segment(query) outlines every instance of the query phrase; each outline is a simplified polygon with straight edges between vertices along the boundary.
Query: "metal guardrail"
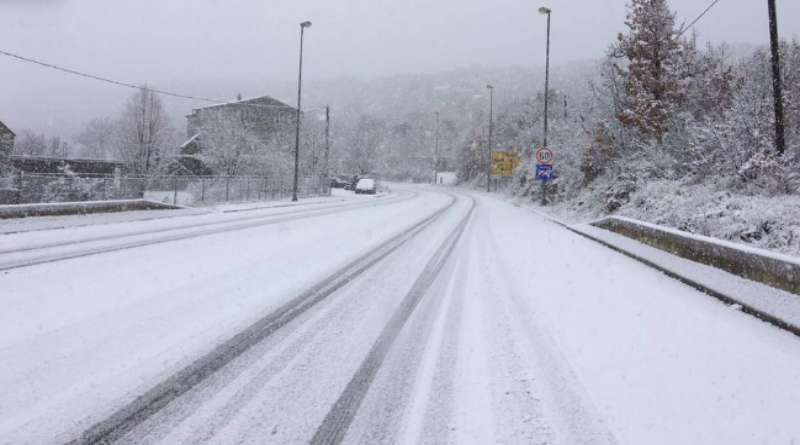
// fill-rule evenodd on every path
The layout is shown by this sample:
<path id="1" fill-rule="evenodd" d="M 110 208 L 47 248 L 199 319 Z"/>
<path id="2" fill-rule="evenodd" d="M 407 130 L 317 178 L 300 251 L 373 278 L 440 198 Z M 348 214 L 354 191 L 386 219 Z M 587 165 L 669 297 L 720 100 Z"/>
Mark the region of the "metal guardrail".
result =
<path id="1" fill-rule="evenodd" d="M 194 176 L 159 176 L 155 177 L 51 174 L 18 174 L 11 178 L 6 178 L 2 184 L 4 189 L 14 191 L 13 196 L 6 194 L 6 204 L 77 202 L 130 199 L 145 199 L 177 205 L 204 205 L 220 203 L 276 200 L 292 196 L 292 179 L 271 179 L 262 177 Z M 298 182 L 298 196 L 302 197 L 326 195 L 330 193 L 330 184 L 323 178 L 300 178 Z"/>

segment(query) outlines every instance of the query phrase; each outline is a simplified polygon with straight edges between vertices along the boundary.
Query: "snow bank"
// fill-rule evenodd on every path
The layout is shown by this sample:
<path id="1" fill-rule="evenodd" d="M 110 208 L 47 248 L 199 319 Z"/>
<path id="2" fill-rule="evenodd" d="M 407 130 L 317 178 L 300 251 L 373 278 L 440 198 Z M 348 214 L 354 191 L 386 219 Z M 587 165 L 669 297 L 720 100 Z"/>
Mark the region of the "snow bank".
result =
<path id="1" fill-rule="evenodd" d="M 737 190 L 724 182 L 697 184 L 686 181 L 661 180 L 638 184 L 625 203 L 614 214 L 684 231 L 794 256 L 800 256 L 800 196 L 787 195 L 767 196 L 752 193 L 746 190 Z M 576 194 L 541 210 L 573 223 L 590 221 L 609 215 L 606 207 L 610 182 L 598 180 Z M 536 196 L 531 200 L 530 205 L 536 205 Z"/>
<path id="2" fill-rule="evenodd" d="M 659 181 L 639 186 L 639 190 L 632 195 L 631 201 L 621 208 L 617 215 L 624 216 L 705 236 L 726 240 L 796 256 L 800 256 L 800 196 L 771 196 L 753 195 L 731 191 L 726 184 L 709 184 L 693 185 L 671 181 Z"/>
<path id="3" fill-rule="evenodd" d="M 0 219 L 24 218 L 28 217 L 51 216 L 82 214 L 122 212 L 128 211 L 178 209 L 181 207 L 145 200 L 116 200 L 114 201 L 74 202 L 62 203 L 27 204 L 7 205 L 0 205 Z"/>

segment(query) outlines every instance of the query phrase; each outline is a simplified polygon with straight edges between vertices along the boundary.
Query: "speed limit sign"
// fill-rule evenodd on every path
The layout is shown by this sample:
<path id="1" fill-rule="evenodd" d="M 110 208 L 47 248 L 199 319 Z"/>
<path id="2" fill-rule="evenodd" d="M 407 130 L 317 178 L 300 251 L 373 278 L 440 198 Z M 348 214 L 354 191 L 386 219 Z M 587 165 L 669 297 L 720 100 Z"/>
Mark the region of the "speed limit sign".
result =
<path id="1" fill-rule="evenodd" d="M 546 147 L 541 147 L 536 150 L 535 154 L 536 164 L 552 164 L 553 158 L 553 152 L 550 148 Z"/>

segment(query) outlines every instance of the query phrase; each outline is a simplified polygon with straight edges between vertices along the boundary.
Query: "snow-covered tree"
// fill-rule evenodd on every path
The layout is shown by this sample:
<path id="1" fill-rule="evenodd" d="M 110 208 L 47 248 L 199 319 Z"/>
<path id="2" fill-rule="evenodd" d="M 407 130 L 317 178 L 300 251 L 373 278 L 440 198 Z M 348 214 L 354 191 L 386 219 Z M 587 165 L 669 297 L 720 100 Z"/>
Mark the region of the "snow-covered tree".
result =
<path id="1" fill-rule="evenodd" d="M 678 106 L 685 98 L 683 83 L 685 75 L 681 61 L 685 48 L 685 43 L 680 37 L 675 25 L 675 14 L 669 10 L 667 0 L 631 0 L 625 24 L 628 28 L 628 33 L 618 35 L 618 41 L 612 48 L 612 52 L 619 61 L 615 64 L 624 86 L 625 100 L 617 118 L 626 126 L 634 128 L 643 136 L 661 142 L 670 129 L 672 119 Z"/>
<path id="2" fill-rule="evenodd" d="M 22 130 L 16 140 L 13 153 L 18 155 L 33 156 L 46 156 L 48 153 L 50 144 L 47 137 L 43 134 L 28 130 Z"/>
<path id="3" fill-rule="evenodd" d="M 345 160 L 345 164 L 350 172 L 361 174 L 370 173 L 374 172 L 379 163 L 379 157 L 382 153 L 384 146 L 385 127 L 383 122 L 375 118 L 363 116 L 356 125 L 351 136 L 351 144 L 350 149 Z"/>
<path id="4" fill-rule="evenodd" d="M 171 121 L 164 108 L 161 98 L 145 86 L 129 98 L 118 124 L 118 144 L 119 156 L 126 164 L 127 168 L 131 173 L 143 175 L 150 175 L 156 172 L 164 163 L 175 146 L 175 134 Z"/>
<path id="5" fill-rule="evenodd" d="M 81 146 L 80 150 L 78 154 L 83 157 L 102 159 L 109 159 L 114 157 L 118 152 L 116 147 L 118 130 L 117 124 L 111 117 L 104 117 L 91 120 L 85 124 L 83 129 L 74 138 Z"/>
<path id="6" fill-rule="evenodd" d="M 228 112 L 208 113 L 202 116 L 201 121 L 202 132 L 199 139 L 201 157 L 212 169 L 216 173 L 230 176 L 234 176 L 246 173 L 255 173 L 255 164 L 263 165 L 258 156 L 266 152 L 263 141 L 247 128 L 240 114 L 242 110 L 236 109 Z"/>

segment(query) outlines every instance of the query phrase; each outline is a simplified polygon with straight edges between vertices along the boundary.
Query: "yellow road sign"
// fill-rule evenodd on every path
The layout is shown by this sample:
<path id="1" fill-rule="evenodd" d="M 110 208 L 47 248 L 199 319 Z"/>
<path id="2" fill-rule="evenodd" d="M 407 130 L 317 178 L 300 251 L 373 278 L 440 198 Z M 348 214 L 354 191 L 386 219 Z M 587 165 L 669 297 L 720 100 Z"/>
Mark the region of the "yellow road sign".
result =
<path id="1" fill-rule="evenodd" d="M 519 165 L 520 165 L 521 161 L 518 153 L 514 151 L 493 151 L 491 155 L 491 174 L 494 176 L 512 176 Z"/>

